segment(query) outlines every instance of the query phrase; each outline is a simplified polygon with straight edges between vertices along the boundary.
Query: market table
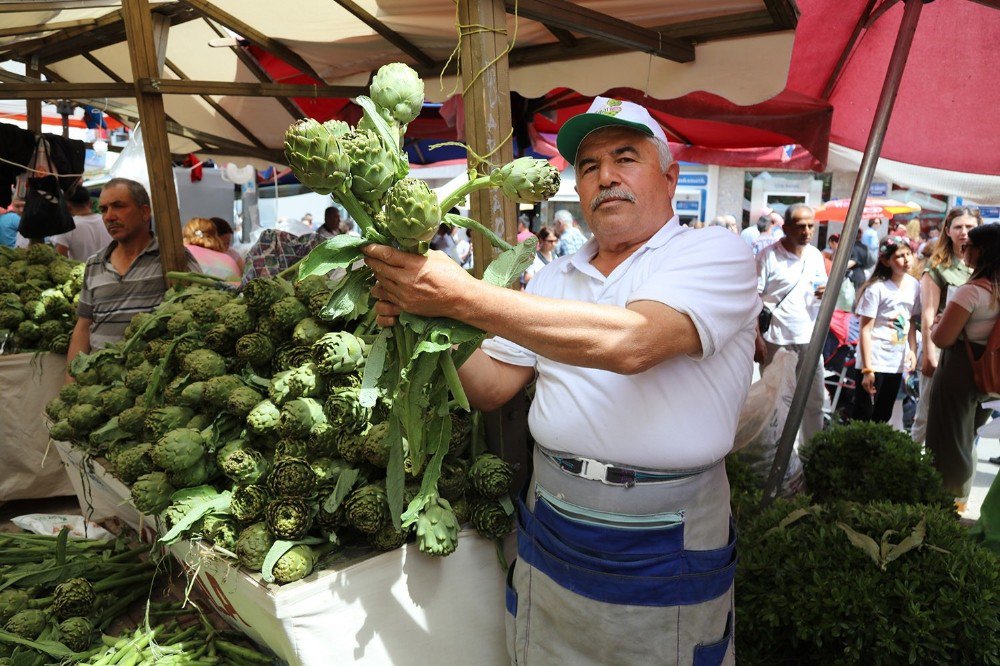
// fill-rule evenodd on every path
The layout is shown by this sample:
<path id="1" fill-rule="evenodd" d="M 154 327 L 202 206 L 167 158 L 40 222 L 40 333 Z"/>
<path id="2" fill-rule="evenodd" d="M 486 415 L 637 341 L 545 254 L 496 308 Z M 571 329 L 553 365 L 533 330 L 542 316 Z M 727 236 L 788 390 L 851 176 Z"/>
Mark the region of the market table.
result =
<path id="1" fill-rule="evenodd" d="M 19 499 L 33 499 L 74 494 L 73 488 L 55 450 L 48 451 L 49 439 L 44 412 L 46 403 L 57 395 L 63 383 L 66 363 L 64 355 L 48 353 L 24 353 L 0 356 L 0 459 L 3 465 L 0 477 L 0 502 Z"/>

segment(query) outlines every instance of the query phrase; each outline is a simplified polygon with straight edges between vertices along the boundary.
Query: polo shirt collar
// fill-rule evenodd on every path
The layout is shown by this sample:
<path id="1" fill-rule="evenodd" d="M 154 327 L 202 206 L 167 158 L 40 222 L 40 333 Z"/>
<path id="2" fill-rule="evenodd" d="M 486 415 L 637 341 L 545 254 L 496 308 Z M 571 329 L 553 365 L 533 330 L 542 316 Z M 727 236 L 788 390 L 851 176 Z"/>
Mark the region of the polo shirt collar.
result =
<path id="1" fill-rule="evenodd" d="M 678 216 L 674 215 L 671 219 L 666 222 L 650 239 L 625 261 L 629 261 L 647 251 L 661 247 L 668 241 L 678 234 L 690 230 L 691 228 L 680 224 Z M 596 237 L 591 237 L 577 252 L 570 256 L 570 260 L 561 266 L 563 273 L 567 272 L 572 268 L 587 273 L 591 262 L 598 251 L 598 243 Z"/>

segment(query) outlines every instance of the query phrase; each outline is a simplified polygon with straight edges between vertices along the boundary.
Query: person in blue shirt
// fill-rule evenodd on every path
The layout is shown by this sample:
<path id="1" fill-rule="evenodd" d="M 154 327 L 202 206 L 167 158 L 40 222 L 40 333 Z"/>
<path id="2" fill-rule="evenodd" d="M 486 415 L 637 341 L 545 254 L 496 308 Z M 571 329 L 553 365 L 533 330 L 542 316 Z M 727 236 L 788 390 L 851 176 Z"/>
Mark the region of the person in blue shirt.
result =
<path id="1" fill-rule="evenodd" d="M 14 248 L 16 243 L 21 214 L 25 203 L 22 199 L 14 198 L 8 211 L 0 215 L 0 246 Z"/>
<path id="2" fill-rule="evenodd" d="M 863 231 L 862 237 L 862 241 L 869 251 L 869 255 L 876 258 L 878 255 L 880 238 L 879 231 L 882 221 L 879 217 L 868 221 L 868 228 Z"/>

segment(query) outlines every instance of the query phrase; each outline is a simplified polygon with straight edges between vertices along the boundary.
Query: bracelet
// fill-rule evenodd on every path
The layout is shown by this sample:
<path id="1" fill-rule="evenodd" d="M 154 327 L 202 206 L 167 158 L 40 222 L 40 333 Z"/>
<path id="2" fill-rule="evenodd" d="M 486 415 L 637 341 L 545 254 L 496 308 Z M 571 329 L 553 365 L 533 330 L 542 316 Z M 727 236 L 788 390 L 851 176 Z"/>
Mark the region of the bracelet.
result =
<path id="1" fill-rule="evenodd" d="M 874 375 L 875 373 L 874 369 L 868 368 L 863 368 L 861 372 L 865 375 L 870 374 Z"/>

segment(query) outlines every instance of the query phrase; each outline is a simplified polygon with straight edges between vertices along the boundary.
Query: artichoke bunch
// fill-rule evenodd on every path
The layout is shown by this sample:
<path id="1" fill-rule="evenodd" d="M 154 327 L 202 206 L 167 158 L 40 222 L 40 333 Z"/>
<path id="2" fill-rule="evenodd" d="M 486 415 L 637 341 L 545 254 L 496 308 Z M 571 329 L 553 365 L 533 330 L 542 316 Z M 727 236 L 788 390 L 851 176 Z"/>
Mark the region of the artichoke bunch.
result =
<path id="1" fill-rule="evenodd" d="M 68 348 L 69 338 L 76 321 L 75 307 L 83 282 L 84 264 L 61 257 L 50 245 L 34 244 L 25 249 L 0 247 L 0 337 L 2 353 L 20 353 L 34 351 L 48 351 L 65 354 Z"/>

